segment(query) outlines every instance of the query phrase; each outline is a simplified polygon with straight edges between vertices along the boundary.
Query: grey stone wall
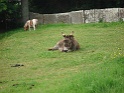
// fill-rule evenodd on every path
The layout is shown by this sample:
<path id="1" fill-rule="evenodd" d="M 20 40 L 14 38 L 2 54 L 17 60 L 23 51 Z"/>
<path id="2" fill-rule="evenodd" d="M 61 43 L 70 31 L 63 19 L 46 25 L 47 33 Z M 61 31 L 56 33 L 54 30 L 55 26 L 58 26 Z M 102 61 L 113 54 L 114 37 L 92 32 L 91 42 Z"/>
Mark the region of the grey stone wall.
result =
<path id="1" fill-rule="evenodd" d="M 56 14 L 57 19 L 57 23 L 71 23 L 71 21 L 69 13 L 58 13 L 60 14 Z"/>
<path id="2" fill-rule="evenodd" d="M 87 10 L 73 11 L 65 13 L 49 14 L 44 14 L 34 13 L 30 12 L 30 19 L 37 18 L 39 21 L 39 23 L 44 24 L 62 23 L 75 24 L 89 23 L 108 22 L 115 22 L 120 20 L 121 18 L 124 22 L 124 8 L 108 8 L 106 9 L 95 9 Z"/>
<path id="3" fill-rule="evenodd" d="M 79 11 L 73 11 L 69 13 L 70 15 L 71 22 L 69 23 L 75 24 L 79 24 L 84 23 L 84 21 L 83 10 Z"/>
<path id="4" fill-rule="evenodd" d="M 118 8 L 112 8 L 110 9 L 105 9 L 103 12 L 104 17 L 105 15 L 104 20 L 106 22 L 114 22 L 119 21 L 118 12 Z"/>
<path id="5" fill-rule="evenodd" d="M 95 13 L 94 18 L 95 22 L 98 22 L 96 23 L 101 22 L 105 21 L 104 18 L 105 20 L 104 11 L 103 13 L 104 9 L 95 9 L 94 12 Z"/>
<path id="6" fill-rule="evenodd" d="M 57 21 L 56 14 L 44 14 L 43 17 L 43 22 L 44 24 L 48 24 L 57 23 Z"/>

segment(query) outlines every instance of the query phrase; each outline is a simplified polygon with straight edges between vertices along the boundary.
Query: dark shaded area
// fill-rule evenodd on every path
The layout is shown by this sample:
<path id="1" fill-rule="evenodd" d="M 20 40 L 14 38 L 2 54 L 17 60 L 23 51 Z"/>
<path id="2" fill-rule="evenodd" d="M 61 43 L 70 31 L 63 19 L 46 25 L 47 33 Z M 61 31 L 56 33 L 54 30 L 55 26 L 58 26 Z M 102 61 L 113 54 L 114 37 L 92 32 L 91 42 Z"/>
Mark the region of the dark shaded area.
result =
<path id="1" fill-rule="evenodd" d="M 12 29 L 17 28 L 21 26 L 20 22 L 19 22 L 21 18 L 21 5 L 19 3 L 21 2 L 14 0 L 7 0 L 1 3 L 0 1 L 0 5 L 5 4 L 7 7 L 7 9 L 0 12 L 0 33 L 3 32 L 5 32 Z"/>
<path id="2" fill-rule="evenodd" d="M 49 14 L 50 13 L 57 13 L 66 12 L 78 10 L 94 9 L 98 9 L 111 8 L 119 8 L 124 7 L 124 1 L 122 0 L 29 0 L 30 2 L 30 11 L 44 14 L 45 13 Z"/>

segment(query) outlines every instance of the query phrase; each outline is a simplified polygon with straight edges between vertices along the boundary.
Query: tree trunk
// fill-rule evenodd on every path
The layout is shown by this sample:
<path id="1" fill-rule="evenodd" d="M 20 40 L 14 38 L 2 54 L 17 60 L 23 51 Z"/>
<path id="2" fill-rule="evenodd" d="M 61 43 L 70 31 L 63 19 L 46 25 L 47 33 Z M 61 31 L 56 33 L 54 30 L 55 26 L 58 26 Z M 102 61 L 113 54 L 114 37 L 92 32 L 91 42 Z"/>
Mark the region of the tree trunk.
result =
<path id="1" fill-rule="evenodd" d="M 25 23 L 28 19 L 29 21 L 29 11 L 28 0 L 21 0 L 22 13 L 22 23 Z"/>

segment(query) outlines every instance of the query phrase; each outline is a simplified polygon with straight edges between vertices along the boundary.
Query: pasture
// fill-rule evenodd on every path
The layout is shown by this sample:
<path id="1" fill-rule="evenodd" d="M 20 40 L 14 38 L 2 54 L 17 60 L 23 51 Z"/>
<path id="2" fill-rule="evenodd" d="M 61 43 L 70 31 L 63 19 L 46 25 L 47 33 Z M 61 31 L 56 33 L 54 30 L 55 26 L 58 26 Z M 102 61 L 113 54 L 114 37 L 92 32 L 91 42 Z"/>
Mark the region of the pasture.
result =
<path id="1" fill-rule="evenodd" d="M 76 25 L 72 24 L 59 24 L 39 25 L 36 31 L 24 31 L 23 28 L 17 29 L 4 33 L 0 33 L 0 93 L 124 93 L 124 22 L 116 22 L 114 23 L 101 23 L 79 24 Z M 58 51 L 48 51 L 48 49 L 54 46 L 59 40 L 63 38 L 61 32 L 66 34 L 70 34 L 74 30 L 74 35 L 76 39 L 79 43 L 81 47 L 81 49 L 77 51 L 71 52 L 66 53 Z"/>

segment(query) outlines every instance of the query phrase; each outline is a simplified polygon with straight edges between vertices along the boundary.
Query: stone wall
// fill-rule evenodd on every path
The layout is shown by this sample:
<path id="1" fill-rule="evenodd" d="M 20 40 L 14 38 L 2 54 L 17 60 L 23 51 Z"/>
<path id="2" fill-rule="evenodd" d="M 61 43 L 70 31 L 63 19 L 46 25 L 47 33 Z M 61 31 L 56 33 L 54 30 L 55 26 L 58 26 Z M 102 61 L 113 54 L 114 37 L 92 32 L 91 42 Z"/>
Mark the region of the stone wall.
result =
<path id="1" fill-rule="evenodd" d="M 62 23 L 74 24 L 89 23 L 108 22 L 115 22 L 120 20 L 121 18 L 123 21 L 124 17 L 124 8 L 109 8 L 105 9 L 95 9 L 87 10 L 73 11 L 65 13 L 49 14 L 44 14 L 34 13 L 30 12 L 30 19 L 37 18 L 39 21 L 39 23 L 44 24 Z"/>

